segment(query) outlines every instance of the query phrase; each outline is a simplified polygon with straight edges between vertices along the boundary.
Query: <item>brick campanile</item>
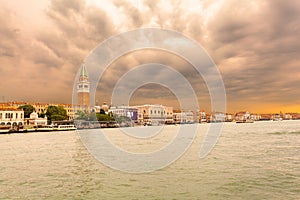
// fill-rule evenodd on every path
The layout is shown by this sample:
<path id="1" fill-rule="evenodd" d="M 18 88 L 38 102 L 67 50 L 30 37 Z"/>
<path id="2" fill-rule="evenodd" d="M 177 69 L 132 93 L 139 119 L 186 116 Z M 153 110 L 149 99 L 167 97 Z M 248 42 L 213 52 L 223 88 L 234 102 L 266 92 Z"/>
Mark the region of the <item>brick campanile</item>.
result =
<path id="1" fill-rule="evenodd" d="M 77 86 L 78 104 L 81 109 L 84 110 L 88 111 L 90 106 L 90 84 L 88 78 L 88 74 L 86 70 L 84 63 L 81 68 L 81 70 L 79 78 L 77 85 Z"/>

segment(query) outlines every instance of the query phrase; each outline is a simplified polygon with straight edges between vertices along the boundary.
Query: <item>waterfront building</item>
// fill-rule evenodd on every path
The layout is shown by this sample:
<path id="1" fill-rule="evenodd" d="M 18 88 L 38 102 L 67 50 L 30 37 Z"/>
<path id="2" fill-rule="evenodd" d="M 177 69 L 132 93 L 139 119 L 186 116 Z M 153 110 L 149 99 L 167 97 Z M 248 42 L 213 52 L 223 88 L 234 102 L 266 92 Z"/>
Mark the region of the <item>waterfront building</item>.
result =
<path id="1" fill-rule="evenodd" d="M 24 112 L 25 111 L 12 108 L 0 108 L 0 125 L 17 126 L 23 126 L 24 124 Z"/>
<path id="2" fill-rule="evenodd" d="M 226 117 L 225 121 L 228 122 L 232 122 L 234 117 L 233 116 L 232 114 L 228 113 L 226 113 Z"/>
<path id="3" fill-rule="evenodd" d="M 73 104 L 67 104 L 49 103 L 31 102 L 5 102 L 7 103 L 2 103 L 1 106 L 3 107 L 17 109 L 21 106 L 26 105 L 31 105 L 35 108 L 35 112 L 40 115 L 42 114 L 46 114 L 48 106 L 62 106 L 67 112 L 68 117 L 69 115 L 69 119 L 74 119 L 75 114 L 75 110 L 72 105 Z"/>
<path id="4" fill-rule="evenodd" d="M 238 121 L 242 121 L 249 120 L 251 116 L 251 113 L 247 111 L 242 111 L 235 114 L 235 120 Z"/>
<path id="5" fill-rule="evenodd" d="M 200 111 L 199 114 L 199 123 L 206 123 L 208 118 L 207 119 L 207 115 L 205 111 Z"/>
<path id="6" fill-rule="evenodd" d="M 284 119 L 287 120 L 292 120 L 292 115 L 290 113 L 286 113 L 284 116 Z"/>
<path id="7" fill-rule="evenodd" d="M 194 123 L 195 121 L 195 114 L 191 111 L 184 111 L 180 112 L 174 112 L 173 115 L 173 119 L 174 123 L 179 123 L 183 124 L 188 123 Z"/>
<path id="8" fill-rule="evenodd" d="M 101 109 L 103 109 L 107 115 L 108 111 L 109 113 L 108 109 L 109 111 L 109 107 L 106 102 L 104 102 L 101 107 Z"/>
<path id="9" fill-rule="evenodd" d="M 173 108 L 171 107 L 166 107 L 162 105 L 157 105 L 159 104 L 151 105 L 147 104 L 145 105 L 137 106 L 133 106 L 133 108 L 136 108 L 138 112 L 138 123 L 148 125 L 158 125 L 165 124 L 166 118 L 171 116 L 173 112 Z M 166 112 L 169 112 L 168 116 L 167 114 L 166 116 Z"/>
<path id="10" fill-rule="evenodd" d="M 43 118 L 38 117 L 38 114 L 36 112 L 32 112 L 30 115 L 30 118 L 26 118 L 25 121 L 25 122 L 27 125 L 36 126 L 43 126 L 47 125 L 47 118 L 46 116 Z"/>
<path id="11" fill-rule="evenodd" d="M 164 107 L 165 122 L 167 124 L 172 124 L 174 123 L 173 116 L 173 107 L 165 106 Z"/>
<path id="12" fill-rule="evenodd" d="M 180 124 L 181 122 L 181 116 L 182 118 L 181 112 L 174 112 L 173 115 L 173 120 L 175 124 Z"/>
<path id="13" fill-rule="evenodd" d="M 261 114 L 261 116 L 260 120 L 267 121 L 272 119 L 272 114 Z"/>
<path id="14" fill-rule="evenodd" d="M 225 122 L 226 120 L 226 114 L 221 112 L 212 112 L 210 118 L 210 122 Z"/>
<path id="15" fill-rule="evenodd" d="M 119 106 L 117 107 L 112 107 L 108 110 L 109 114 L 111 112 L 115 118 L 118 117 L 126 117 L 130 118 L 133 122 L 136 122 L 138 118 L 137 117 L 138 113 L 138 109 L 133 107 L 127 106 Z"/>
<path id="16" fill-rule="evenodd" d="M 81 68 L 79 79 L 77 83 L 77 98 L 78 109 L 86 111 L 89 111 L 90 107 L 90 84 L 87 71 L 86 70 L 84 63 Z"/>
<path id="17" fill-rule="evenodd" d="M 255 121 L 259 121 L 261 119 L 261 115 L 259 114 L 251 114 L 250 117 L 251 120 Z"/>
<path id="18" fill-rule="evenodd" d="M 300 118 L 300 114 L 298 113 L 292 113 L 292 119 L 295 120 L 299 120 Z"/>

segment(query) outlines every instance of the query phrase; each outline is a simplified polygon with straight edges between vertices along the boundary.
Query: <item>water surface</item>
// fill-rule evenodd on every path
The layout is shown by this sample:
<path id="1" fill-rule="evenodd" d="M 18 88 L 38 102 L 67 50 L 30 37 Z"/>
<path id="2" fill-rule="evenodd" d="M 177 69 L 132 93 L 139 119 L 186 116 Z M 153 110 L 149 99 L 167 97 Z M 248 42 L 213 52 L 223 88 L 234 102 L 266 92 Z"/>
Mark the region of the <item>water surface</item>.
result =
<path id="1" fill-rule="evenodd" d="M 204 136 L 210 124 L 200 124 L 197 136 L 188 151 L 179 159 L 167 167 L 150 173 L 140 174 L 131 174 L 114 170 L 100 163 L 89 154 L 80 140 L 77 132 L 58 132 L 0 135 L 0 199 L 135 199 L 300 199 L 300 121 L 281 121 L 277 122 L 256 122 L 252 124 L 244 124 L 226 123 L 217 144 L 211 153 L 204 159 L 199 159 L 199 151 Z M 168 126 L 163 133 L 156 135 L 149 140 L 141 139 L 133 139 L 121 133 L 116 129 L 104 129 L 105 134 L 118 146 L 132 152 L 149 152 L 161 147 L 172 139 L 174 131 L 178 126 Z"/>

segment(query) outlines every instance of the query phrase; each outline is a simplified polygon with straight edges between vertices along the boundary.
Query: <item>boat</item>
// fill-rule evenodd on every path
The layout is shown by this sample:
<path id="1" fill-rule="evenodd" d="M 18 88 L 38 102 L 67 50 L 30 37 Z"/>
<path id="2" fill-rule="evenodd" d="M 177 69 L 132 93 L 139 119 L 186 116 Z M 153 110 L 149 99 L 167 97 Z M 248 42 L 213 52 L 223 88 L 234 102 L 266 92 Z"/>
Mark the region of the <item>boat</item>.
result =
<path id="1" fill-rule="evenodd" d="M 56 127 L 54 127 L 54 130 L 57 131 L 71 131 L 76 130 L 78 129 L 74 126 L 76 125 L 59 125 Z"/>
<path id="2" fill-rule="evenodd" d="M 73 125 L 44 125 L 46 126 L 39 127 L 35 129 L 35 131 L 40 132 L 44 132 L 59 131 L 70 131 L 78 129 Z"/>
<path id="3" fill-rule="evenodd" d="M 35 131 L 40 132 L 45 132 L 54 131 L 54 127 L 50 125 L 45 125 L 43 126 L 39 126 L 35 128 Z"/>
<path id="4" fill-rule="evenodd" d="M 31 128 L 25 127 L 27 128 L 20 129 L 20 131 L 25 133 L 30 132 L 34 132 L 37 130 L 35 128 Z"/>
<path id="5" fill-rule="evenodd" d="M 5 126 L 1 125 L 0 128 L 0 134 L 4 133 L 2 134 L 6 133 L 9 133 L 11 128 L 10 124 L 9 126 Z"/>
<path id="6" fill-rule="evenodd" d="M 242 119 L 244 120 L 239 120 L 235 122 L 237 123 L 254 123 L 254 120 L 250 119 Z"/>

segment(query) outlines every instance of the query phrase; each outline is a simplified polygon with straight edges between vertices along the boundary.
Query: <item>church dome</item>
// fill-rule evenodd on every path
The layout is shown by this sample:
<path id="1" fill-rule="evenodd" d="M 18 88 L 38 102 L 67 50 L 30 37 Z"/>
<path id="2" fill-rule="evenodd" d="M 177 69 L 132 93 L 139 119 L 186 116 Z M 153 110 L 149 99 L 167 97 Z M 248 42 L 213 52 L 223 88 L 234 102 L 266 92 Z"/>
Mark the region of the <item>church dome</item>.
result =
<path id="1" fill-rule="evenodd" d="M 101 107 L 105 112 L 108 112 L 109 108 L 109 107 L 106 103 L 105 101 Z"/>
<path id="2" fill-rule="evenodd" d="M 37 119 L 38 118 L 38 114 L 36 112 L 32 112 L 30 115 L 30 118 L 33 119 Z"/>

